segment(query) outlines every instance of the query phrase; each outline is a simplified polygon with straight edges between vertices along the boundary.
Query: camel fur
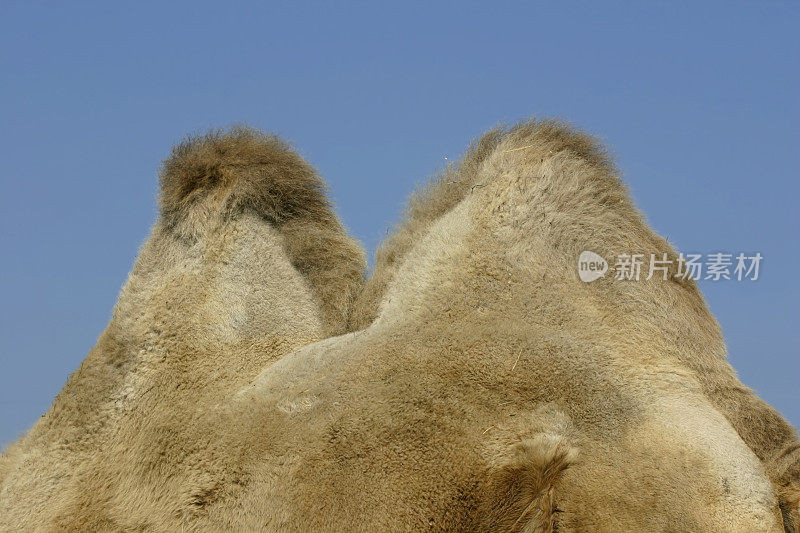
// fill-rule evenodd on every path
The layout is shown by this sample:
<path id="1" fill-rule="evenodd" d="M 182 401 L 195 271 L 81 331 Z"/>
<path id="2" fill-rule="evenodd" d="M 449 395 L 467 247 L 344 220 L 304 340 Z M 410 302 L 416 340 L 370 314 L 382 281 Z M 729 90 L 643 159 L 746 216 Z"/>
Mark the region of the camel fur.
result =
<path id="1" fill-rule="evenodd" d="M 608 155 L 594 139 L 557 121 L 532 121 L 490 131 L 474 143 L 462 158 L 412 197 L 405 217 L 379 250 L 373 274 L 366 280 L 364 253 L 336 218 L 317 173 L 281 140 L 244 127 L 192 138 L 176 147 L 161 171 L 160 215 L 122 291 L 109 326 L 42 419 L 0 457 L 0 531 L 278 531 L 711 532 L 796 531 L 800 483 L 800 447 L 795 429 L 739 381 L 727 360 L 720 330 L 693 281 L 677 277 L 626 282 L 606 277 L 588 284 L 579 280 L 575 262 L 584 249 L 608 258 L 624 252 L 677 256 L 670 244 L 651 230 L 633 204 Z"/>

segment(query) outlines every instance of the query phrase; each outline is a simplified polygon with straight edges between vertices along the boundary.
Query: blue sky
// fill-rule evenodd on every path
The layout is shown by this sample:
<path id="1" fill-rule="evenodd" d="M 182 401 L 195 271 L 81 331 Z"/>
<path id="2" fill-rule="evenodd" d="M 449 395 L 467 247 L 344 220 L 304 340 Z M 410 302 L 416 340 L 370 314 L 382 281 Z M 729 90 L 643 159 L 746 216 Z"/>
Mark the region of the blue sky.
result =
<path id="1" fill-rule="evenodd" d="M 722 325 L 732 360 L 742 379 L 798 426 L 800 419 L 798 327 L 800 114 L 800 3 L 772 2 L 632 3 L 402 3 L 402 8 L 365 2 L 335 6 L 306 3 L 61 3 L 3 2 L 0 6 L 0 347 L 0 444 L 7 444 L 31 425 L 45 410 L 106 325 L 119 290 L 155 217 L 156 171 L 172 145 L 188 133 L 241 122 L 287 137 L 323 173 L 347 227 L 373 252 L 414 187 L 463 151 L 469 140 L 491 126 L 532 116 L 560 116 L 601 137 L 612 147 L 636 201 L 654 227 L 684 251 L 760 252 L 764 257 L 758 282 L 702 282 L 710 306 Z"/>

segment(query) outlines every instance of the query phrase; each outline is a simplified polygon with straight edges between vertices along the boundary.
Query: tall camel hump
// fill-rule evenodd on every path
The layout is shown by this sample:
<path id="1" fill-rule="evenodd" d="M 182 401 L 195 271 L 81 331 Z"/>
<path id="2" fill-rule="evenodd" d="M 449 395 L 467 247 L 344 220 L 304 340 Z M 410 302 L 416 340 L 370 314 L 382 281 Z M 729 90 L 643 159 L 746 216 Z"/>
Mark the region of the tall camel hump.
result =
<path id="1" fill-rule="evenodd" d="M 236 126 L 226 130 L 219 130 L 188 138 L 174 147 L 170 157 L 164 161 L 160 174 L 160 211 L 164 222 L 172 225 L 189 216 L 192 210 L 207 201 L 217 208 L 216 213 L 230 216 L 245 209 L 251 209 L 272 223 L 278 225 L 295 218 L 307 218 L 329 220 L 334 219 L 325 192 L 325 184 L 313 168 L 291 149 L 288 143 L 275 136 L 245 126 Z"/>
<path id="2" fill-rule="evenodd" d="M 34 530 L 49 525 L 61 530 L 115 529 L 111 499 L 139 498 L 139 491 L 129 490 L 148 471 L 138 469 L 153 457 L 179 481 L 178 488 L 160 485 L 165 492 L 207 491 L 207 479 L 220 480 L 220 470 L 193 469 L 201 477 L 188 480 L 177 471 L 192 457 L 197 435 L 208 432 L 187 422 L 211 413 L 228 393 L 241 387 L 268 365 L 294 349 L 343 330 L 353 297 L 361 291 L 365 262 L 363 249 L 347 234 L 326 196 L 326 186 L 315 170 L 279 138 L 242 126 L 188 138 L 176 146 L 160 170 L 159 217 L 142 247 L 118 300 L 108 327 L 46 413 L 29 432 L 0 455 L 0 530 Z M 187 508 L 184 503 L 212 498 L 191 494 L 163 512 L 170 519 Z M 128 479 L 116 489 L 95 487 L 90 480 Z M 148 523 L 159 506 L 145 506 Z M 173 435 L 155 446 L 154 434 Z M 118 444 L 124 442 L 128 451 L 119 453 Z M 150 502 L 166 501 L 155 495 Z M 129 501 L 122 507 L 138 507 Z"/>
<path id="3" fill-rule="evenodd" d="M 321 308 L 325 335 L 342 333 L 353 301 L 362 288 L 366 266 L 365 252 L 359 243 L 347 234 L 326 195 L 327 187 L 314 168 L 298 155 L 287 142 L 275 136 L 245 126 L 236 126 L 226 130 L 220 130 L 189 138 L 173 148 L 171 156 L 164 162 L 160 175 L 161 191 L 159 201 L 162 224 L 175 234 L 192 240 L 208 231 L 247 212 L 254 213 L 276 228 L 283 237 L 283 247 L 293 266 L 308 280 Z"/>

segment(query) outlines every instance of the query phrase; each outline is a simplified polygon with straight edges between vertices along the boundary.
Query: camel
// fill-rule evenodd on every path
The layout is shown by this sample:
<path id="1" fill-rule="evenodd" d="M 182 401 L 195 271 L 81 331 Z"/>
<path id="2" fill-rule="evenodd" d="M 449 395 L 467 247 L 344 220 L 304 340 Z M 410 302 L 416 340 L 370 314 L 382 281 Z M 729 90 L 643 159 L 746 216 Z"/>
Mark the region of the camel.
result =
<path id="1" fill-rule="evenodd" d="M 739 380 L 728 363 L 720 330 L 693 281 L 674 275 L 629 283 L 605 277 L 588 284 L 579 280 L 575 261 L 584 249 L 609 257 L 619 253 L 676 254 L 668 242 L 653 232 L 633 205 L 608 154 L 594 139 L 558 121 L 534 120 L 488 132 L 472 144 L 458 164 L 448 167 L 411 198 L 404 219 L 378 251 L 373 274 L 366 279 L 364 251 L 336 218 L 318 174 L 280 139 L 244 127 L 191 138 L 177 146 L 161 170 L 160 215 L 121 293 L 109 326 L 45 415 L 0 457 L 0 530 L 85 531 L 494 531 L 498 532 L 797 531 L 800 496 L 800 444 L 795 430 Z"/>

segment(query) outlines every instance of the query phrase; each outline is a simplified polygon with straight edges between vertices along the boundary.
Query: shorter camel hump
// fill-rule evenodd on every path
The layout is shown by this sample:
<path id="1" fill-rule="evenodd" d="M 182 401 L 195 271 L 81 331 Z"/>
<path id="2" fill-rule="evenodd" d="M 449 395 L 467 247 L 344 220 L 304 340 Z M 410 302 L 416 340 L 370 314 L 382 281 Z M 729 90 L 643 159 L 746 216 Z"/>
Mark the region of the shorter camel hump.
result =
<path id="1" fill-rule="evenodd" d="M 388 239 L 382 243 L 377 252 L 374 272 L 353 314 L 351 329 L 364 328 L 375 319 L 379 312 L 380 303 L 390 282 L 409 251 L 438 219 L 450 211 L 467 196 L 485 186 L 485 165 L 499 155 L 508 156 L 517 167 L 530 167 L 532 161 L 540 161 L 558 154 L 565 154 L 588 165 L 594 172 L 586 175 L 594 183 L 586 183 L 586 188 L 596 192 L 595 199 L 613 197 L 608 203 L 628 203 L 626 189 L 616 175 L 616 168 L 608 152 L 597 139 L 574 128 L 565 122 L 553 119 L 532 119 L 509 127 L 500 126 L 488 131 L 473 141 L 457 163 L 449 165 L 411 195 L 406 205 L 402 219 Z"/>

